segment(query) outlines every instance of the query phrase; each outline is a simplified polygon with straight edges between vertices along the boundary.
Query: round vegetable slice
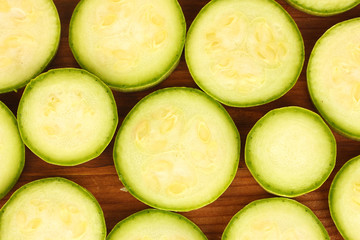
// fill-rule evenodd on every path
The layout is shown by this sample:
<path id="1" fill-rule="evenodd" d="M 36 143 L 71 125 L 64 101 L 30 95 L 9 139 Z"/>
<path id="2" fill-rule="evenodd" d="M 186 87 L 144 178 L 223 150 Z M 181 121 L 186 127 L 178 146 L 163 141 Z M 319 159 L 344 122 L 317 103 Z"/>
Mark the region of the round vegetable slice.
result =
<path id="1" fill-rule="evenodd" d="M 16 119 L 12 112 L 8 109 L 6 105 L 0 101 L 0 166 L 0 199 L 6 195 L 15 184 L 20 176 L 24 166 L 25 158 L 25 149 L 19 133 Z"/>
<path id="2" fill-rule="evenodd" d="M 358 5 L 360 2 L 359 0 L 325 0 L 321 1 L 305 0 L 286 0 L 289 4 L 301 11 L 306 12 L 306 13 L 318 16 L 329 16 L 341 13 L 351 9 L 352 8 Z"/>
<path id="3" fill-rule="evenodd" d="M 281 240 L 296 239 L 319 240 L 323 239 L 330 240 L 330 238 L 325 228 L 313 212 L 306 206 L 294 200 L 283 198 L 269 198 L 254 201 L 247 205 L 234 216 L 231 220 L 223 233 L 222 240 L 249 239 L 274 239 Z"/>
<path id="4" fill-rule="evenodd" d="M 148 209 L 136 213 L 118 223 L 110 233 L 107 238 L 107 240 L 117 240 L 140 239 L 155 239 L 164 240 L 168 239 L 177 240 L 207 240 L 206 236 L 202 232 L 194 223 L 180 214 L 160 210 Z"/>
<path id="5" fill-rule="evenodd" d="M 18 111 L 18 119 L 20 132 L 24 142 L 34 153 L 47 162 L 58 165 L 76 165 L 90 160 L 101 154 L 111 140 L 115 132 L 118 120 L 116 103 L 110 89 L 95 76 L 83 70 L 79 69 L 66 68 L 52 70 L 40 75 L 29 83 L 24 92 L 19 104 Z"/>
<path id="6" fill-rule="evenodd" d="M 283 107 L 285 108 L 276 109 L 269 112 L 257 122 L 248 134 L 245 149 L 245 162 L 250 171 L 258 183 L 266 190 L 271 193 L 282 196 L 293 197 L 301 195 L 316 189 L 322 185 L 329 176 L 335 166 L 336 156 L 336 141 L 331 131 L 318 114 L 309 110 L 298 107 Z"/>
<path id="7" fill-rule="evenodd" d="M 82 67 L 95 74 L 111 87 L 121 91 L 138 91 L 156 85 L 167 77 L 176 67 L 180 59 L 185 41 L 186 25 L 182 10 L 177 0 L 124 0 L 120 1 L 108 0 L 81 0 L 75 10 L 71 20 L 69 38 L 70 46 L 77 61 Z"/>
<path id="8" fill-rule="evenodd" d="M 360 211 L 360 184 L 359 180 L 360 168 L 360 155 L 346 162 L 335 177 L 330 188 L 329 195 L 329 205 L 331 216 L 337 228 L 343 237 L 347 240 L 352 240 L 359 239 L 359 235 L 360 219 L 359 215 Z"/>
<path id="9" fill-rule="evenodd" d="M 118 132 L 114 147 L 114 160 L 120 179 L 131 194 L 148 205 L 161 209 L 180 211 L 188 211 L 199 208 L 212 202 L 220 196 L 227 188 L 235 176 L 238 165 L 240 150 L 240 137 L 232 119 L 221 105 L 199 90 L 188 88 L 175 88 L 161 89 L 142 99 L 128 114 Z"/>
<path id="10" fill-rule="evenodd" d="M 60 39 L 60 31 L 61 27 L 58 12 L 52 0 L 24 0 L 20 1 L 6 0 L 0 0 L 0 89 L 0 93 L 13 91 L 26 85 L 30 80 L 41 72 L 49 63 L 56 53 Z"/>
<path id="11" fill-rule="evenodd" d="M 224 104 L 239 107 L 246 107 L 264 104 L 274 100 L 280 97 L 290 90 L 297 80 L 302 68 L 304 60 L 304 45 L 302 37 L 295 23 L 288 13 L 278 4 L 271 0 L 212 0 L 202 9 L 192 24 L 189 30 L 185 47 L 185 56 L 190 72 L 198 86 L 211 96 Z"/>
<path id="12" fill-rule="evenodd" d="M 360 120 L 360 85 L 359 81 L 360 63 L 360 18 L 355 18 L 337 24 L 328 30 L 316 43 L 310 57 L 307 70 L 308 88 L 313 102 L 320 113 L 331 126 L 342 134 L 348 137 L 356 140 L 360 140 L 360 126 L 358 123 Z"/>
<path id="13" fill-rule="evenodd" d="M 17 190 L 3 207 L 0 212 L 0 239 L 4 240 L 25 239 L 30 239 L 45 240 L 50 239 L 85 240 L 104 240 L 106 237 L 106 227 L 102 209 L 92 194 L 82 187 L 67 179 L 55 177 L 37 180 L 27 184 Z"/>

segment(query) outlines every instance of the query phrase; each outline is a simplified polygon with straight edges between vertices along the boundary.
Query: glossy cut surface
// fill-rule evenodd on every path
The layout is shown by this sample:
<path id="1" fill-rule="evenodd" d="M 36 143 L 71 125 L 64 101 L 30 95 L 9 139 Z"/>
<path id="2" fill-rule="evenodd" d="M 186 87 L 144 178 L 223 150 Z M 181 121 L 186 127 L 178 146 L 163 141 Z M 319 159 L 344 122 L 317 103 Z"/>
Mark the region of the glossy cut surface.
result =
<path id="1" fill-rule="evenodd" d="M 89 190 L 99 202 L 104 212 L 108 232 L 120 221 L 140 210 L 147 209 L 148 206 L 139 201 L 126 191 L 119 179 L 113 161 L 113 139 L 101 155 L 89 162 L 73 167 L 62 167 L 46 163 L 26 148 L 26 164 L 22 174 L 12 190 L 0 200 L 0 207 L 4 205 L 14 191 L 25 184 L 37 179 L 52 176 L 58 176 L 65 177 L 79 184 Z M 239 167 L 236 175 L 229 187 L 216 201 L 200 209 L 189 212 L 180 213 L 196 224 L 202 230 L 209 240 L 219 240 L 226 226 L 232 217 L 247 204 L 255 200 L 275 196 L 266 192 L 255 180 L 251 175 L 245 164 L 243 151 L 240 155 Z M 305 69 L 303 69 L 296 84 L 287 94 L 275 101 L 261 106 L 248 108 L 239 108 L 225 107 L 240 132 L 241 140 L 241 149 L 244 149 L 246 137 L 250 130 L 259 119 L 272 109 L 287 106 L 300 106 L 316 112 L 307 90 Z M 309 207 L 324 225 L 332 240 L 343 240 L 331 219 L 328 204 L 328 192 L 332 180 L 342 165 L 350 159 L 359 155 L 360 144 L 333 131 L 337 144 L 338 153 L 336 165 L 328 180 L 318 189 L 295 199 Z M 336 23 L 360 16 L 360 5 L 342 14 L 326 18 L 313 16 L 297 10 L 283 0 L 276 0 L 292 17 L 297 24 L 304 40 L 305 50 L 305 67 L 308 61 L 311 50 L 317 40 L 325 31 Z M 127 93 L 113 92 L 117 105 L 120 125 L 126 116 L 139 100 L 156 90 L 168 87 L 197 87 L 190 74 L 182 54 L 178 66 L 168 78 L 154 88 L 134 93 Z M 67 31 L 69 22 L 78 0 L 53 0 L 59 12 L 63 30 L 58 53 L 47 69 L 63 67 L 79 67 L 69 48 Z M 209 0 L 178 0 L 183 10 L 188 28 L 201 9 L 207 4 Z M 0 98 L 15 114 L 22 94 L 22 88 L 16 92 L 0 94 Z"/>

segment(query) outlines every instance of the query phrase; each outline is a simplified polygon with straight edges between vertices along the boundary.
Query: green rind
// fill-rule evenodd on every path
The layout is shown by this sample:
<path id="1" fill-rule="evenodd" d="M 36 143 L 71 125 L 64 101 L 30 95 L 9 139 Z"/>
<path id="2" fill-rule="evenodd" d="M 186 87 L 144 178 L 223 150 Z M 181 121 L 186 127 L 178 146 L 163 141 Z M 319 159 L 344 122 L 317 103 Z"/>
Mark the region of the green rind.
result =
<path id="1" fill-rule="evenodd" d="M 61 24 L 59 15 L 56 7 L 53 1 L 52 0 L 50 1 L 53 7 L 56 14 L 57 20 L 57 26 L 58 32 L 56 41 L 56 45 L 53 49 L 53 50 L 49 55 L 48 59 L 44 62 L 43 66 L 40 67 L 30 78 L 14 86 L 7 88 L 0 88 L 0 94 L 14 91 L 16 92 L 19 89 L 27 85 L 30 81 L 41 73 L 49 64 L 52 61 L 56 54 L 58 50 L 60 42 L 61 34 Z"/>
<path id="2" fill-rule="evenodd" d="M 102 79 L 100 75 L 99 76 L 109 87 L 117 91 L 122 92 L 133 92 L 145 90 L 159 84 L 163 81 L 175 70 L 179 63 L 184 48 L 186 36 L 186 24 L 185 17 L 183 13 L 182 9 L 178 1 L 174 1 L 179 9 L 183 31 L 183 35 L 182 40 L 176 55 L 169 63 L 166 72 L 159 76 L 153 78 L 143 83 L 135 84 L 127 85 L 129 84 L 117 84 L 117 85 L 109 83 L 106 79 Z M 74 23 L 77 14 L 82 6 L 86 0 L 81 0 L 75 8 L 70 21 L 69 28 L 69 45 L 74 57 L 77 62 L 81 67 L 81 68 L 85 69 L 94 74 L 97 75 L 96 71 L 92 69 L 87 67 L 84 63 L 83 58 L 76 53 L 76 48 L 72 40 L 73 39 Z"/>
<path id="3" fill-rule="evenodd" d="M 261 187 L 265 189 L 269 193 L 284 197 L 290 197 L 290 198 L 299 196 L 308 193 L 317 189 L 327 180 L 333 170 L 335 166 L 336 160 L 336 155 L 337 149 L 336 144 L 336 140 L 331 131 L 327 126 L 320 116 L 313 112 L 304 108 L 296 107 L 290 106 L 292 107 L 286 107 L 278 109 L 271 110 L 260 119 L 255 124 L 248 134 L 246 139 L 245 148 L 245 162 L 249 171 Z M 296 111 L 300 111 L 306 113 L 314 119 L 319 122 L 323 123 L 323 127 L 328 131 L 329 140 L 331 141 L 333 148 L 332 150 L 333 160 L 330 164 L 330 171 L 321 178 L 318 182 L 314 183 L 311 187 L 295 192 L 296 191 L 288 192 L 281 190 L 283 189 L 278 189 L 266 183 L 267 181 L 260 178 L 252 166 L 252 162 L 249 151 L 249 142 L 251 141 L 253 133 L 257 127 L 261 127 L 264 121 L 266 121 L 269 116 L 275 115 L 279 111 L 285 110 L 284 109 Z"/>
<path id="4" fill-rule="evenodd" d="M 326 239 L 330 240 L 328 233 L 325 228 L 321 222 L 313 212 L 306 206 L 300 203 L 295 200 L 286 198 L 279 197 L 275 197 L 273 198 L 268 198 L 256 200 L 248 204 L 232 217 L 232 218 L 226 227 L 224 231 L 221 239 L 224 240 L 228 239 L 227 235 L 234 222 L 240 217 L 242 213 L 255 206 L 258 204 L 262 204 L 264 202 L 268 202 L 279 201 L 286 202 L 286 204 L 292 204 L 303 208 L 305 212 L 312 216 L 312 217 L 321 229 L 325 238 Z"/>
<path id="5" fill-rule="evenodd" d="M 207 239 L 205 235 L 197 225 L 187 218 L 179 214 L 167 211 L 154 209 L 146 209 L 141 211 L 140 211 L 131 215 L 123 220 L 117 223 L 108 235 L 106 240 L 110 240 L 112 239 L 112 235 L 114 235 L 119 228 L 125 223 L 129 221 L 135 220 L 135 219 L 144 215 L 156 213 L 167 215 L 173 217 L 171 218 L 176 218 L 180 221 L 183 221 L 190 226 L 197 232 L 201 235 L 202 235 L 204 240 L 208 240 Z"/>
<path id="6" fill-rule="evenodd" d="M 115 139 L 113 152 L 114 164 L 118 175 L 120 180 L 130 194 L 140 201 L 152 207 L 162 210 L 174 211 L 179 212 L 186 212 L 198 209 L 211 203 L 221 196 L 230 185 L 236 175 L 239 162 L 241 147 L 240 139 L 240 135 L 238 131 L 236 126 L 231 117 L 225 109 L 221 104 L 215 101 L 209 96 L 205 94 L 201 91 L 197 89 L 185 87 L 172 87 L 158 90 L 146 96 L 137 103 L 128 114 L 125 118 L 122 124 L 119 128 L 118 132 Z M 142 197 L 127 184 L 127 182 L 122 173 L 123 171 L 119 165 L 120 158 L 116 152 L 116 146 L 118 146 L 118 142 L 122 131 L 125 126 L 126 126 L 127 122 L 131 120 L 132 115 L 136 113 L 136 108 L 141 104 L 146 101 L 153 96 L 161 93 L 167 91 L 179 91 L 177 90 L 189 91 L 200 94 L 208 99 L 212 102 L 217 105 L 218 109 L 228 118 L 229 122 L 233 127 L 235 131 L 236 135 L 236 140 L 238 140 L 237 157 L 233 168 L 234 170 L 229 177 L 228 183 L 221 192 L 215 195 L 213 199 L 210 201 L 187 208 L 169 208 L 161 206 L 154 202 L 150 202 Z"/>
<path id="7" fill-rule="evenodd" d="M 359 4 L 360 4 L 360 1 L 358 1 L 351 5 L 340 9 L 326 10 L 322 10 L 311 8 L 308 7 L 303 5 L 295 0 L 285 0 L 289 3 L 288 4 L 297 9 L 308 14 L 316 16 L 326 17 L 336 15 L 347 11 L 355 7 Z"/>
<path id="8" fill-rule="evenodd" d="M 120 87 L 114 85 L 110 85 L 110 83 L 108 86 L 117 91 L 122 92 L 132 92 L 145 90 L 159 84 L 163 81 L 175 70 L 178 65 L 180 61 L 181 53 L 180 53 L 173 65 L 165 74 L 158 78 L 155 78 L 150 81 L 146 84 L 137 85 L 133 87 L 129 87 L 124 85 Z"/>
<path id="9" fill-rule="evenodd" d="M 26 87 L 21 98 L 19 103 L 17 115 L 19 120 L 18 121 L 20 133 L 22 139 L 26 146 L 35 154 L 43 160 L 48 163 L 60 166 L 73 166 L 81 164 L 89 161 L 97 157 L 104 151 L 111 141 L 116 131 L 116 128 L 118 124 L 118 120 L 117 107 L 116 102 L 112 93 L 108 86 L 104 83 L 96 76 L 86 71 L 81 69 L 71 68 L 62 68 L 61 71 L 67 71 L 71 72 L 72 71 L 79 72 L 89 75 L 97 82 L 103 87 L 108 94 L 113 106 L 114 116 L 117 118 L 113 119 L 114 121 L 114 127 L 112 132 L 107 141 L 103 145 L 99 145 L 97 150 L 89 155 L 78 159 L 71 162 L 61 162 L 54 160 L 50 157 L 41 153 L 41 150 L 39 150 L 34 146 L 31 143 L 21 129 L 23 128 L 21 121 L 22 116 L 21 111 L 23 107 L 23 103 L 26 99 L 26 97 L 33 87 L 36 82 L 41 81 L 45 78 L 47 74 L 57 74 L 55 73 L 61 69 L 52 69 L 47 72 L 41 74 L 32 80 Z"/>
<path id="10" fill-rule="evenodd" d="M 72 185 L 72 187 L 76 188 L 83 194 L 87 197 L 94 203 L 98 210 L 98 213 L 101 218 L 102 226 L 103 240 L 107 239 L 106 238 L 106 226 L 104 214 L 101 207 L 96 199 L 92 194 L 92 193 L 83 187 L 76 183 L 65 178 L 59 177 L 52 177 L 48 178 L 45 178 L 33 181 L 24 185 L 15 191 L 9 199 L 3 206 L 0 210 L 0 222 L 1 224 L 1 220 L 2 216 L 6 209 L 8 205 L 22 193 L 22 191 L 36 184 L 40 184 L 48 182 L 52 182 L 56 181 L 63 182 L 67 184 Z M 0 231 L 1 233 L 1 226 L 2 226 L 0 223 Z"/>
<path id="11" fill-rule="evenodd" d="M 288 92 L 296 83 L 301 73 L 304 64 L 305 58 L 305 48 L 303 39 L 300 31 L 296 23 L 289 14 L 281 5 L 274 1 L 270 0 L 269 2 L 273 3 L 274 5 L 282 10 L 295 29 L 298 34 L 302 49 L 301 54 L 302 61 L 299 67 L 298 73 L 294 76 L 294 80 L 280 93 L 277 95 L 262 101 L 246 103 L 240 103 L 225 101 L 218 97 L 213 94 L 209 91 L 202 85 L 201 80 L 198 79 L 194 73 L 190 64 L 188 64 L 190 61 L 188 57 L 190 53 L 187 52 L 187 47 L 189 37 L 187 37 L 185 44 L 185 58 L 189 71 L 193 78 L 195 82 L 203 91 L 216 100 L 220 102 L 225 105 L 233 107 L 251 107 L 263 105 L 276 100 L 280 98 Z M 204 14 L 206 14 L 206 10 L 213 4 L 220 0 L 213 0 L 203 7 L 195 18 L 188 31 L 187 36 L 190 36 L 193 30 L 196 23 L 196 20 L 200 18 Z"/>
<path id="12" fill-rule="evenodd" d="M 352 164 L 356 164 L 357 161 L 360 161 L 360 156 L 358 156 L 351 159 L 345 163 L 337 173 L 334 178 L 330 186 L 329 194 L 328 199 L 329 208 L 331 217 L 334 222 L 336 227 L 344 239 L 350 240 L 351 238 L 348 237 L 345 230 L 343 229 L 342 225 L 338 220 L 336 212 L 333 207 L 334 195 L 337 187 L 336 186 L 337 182 L 342 176 L 346 171 L 348 171 Z"/>
<path id="13" fill-rule="evenodd" d="M 17 173 L 18 171 L 18 173 L 14 179 L 13 180 L 13 181 L 4 191 L 0 192 L 0 199 L 2 199 L 14 186 L 17 182 L 23 170 L 25 163 L 25 147 L 23 143 L 22 143 L 20 147 L 21 149 L 21 155 L 22 155 L 19 167 Z M 1 108 L 7 112 L 11 117 L 14 125 L 17 126 L 18 124 L 16 119 L 14 115 L 10 110 L 4 103 L 0 101 L 0 108 Z M 20 142 L 21 140 L 22 142 L 20 135 L 19 133 Z"/>
<path id="14" fill-rule="evenodd" d="M 359 18 L 355 18 L 344 21 L 336 24 L 327 30 L 318 40 L 315 44 L 313 49 L 310 55 L 306 75 L 307 73 L 307 80 L 308 90 L 312 101 L 316 108 L 319 112 L 320 114 L 330 126 L 340 134 L 351 139 L 358 141 L 360 141 L 360 133 L 359 135 L 353 134 L 351 130 L 344 129 L 341 125 L 335 122 L 327 115 L 325 109 L 324 111 L 320 104 L 321 100 L 316 99 L 313 88 L 311 82 L 311 72 L 310 67 L 312 64 L 312 59 L 318 46 L 322 43 L 322 39 L 326 38 L 329 35 L 331 35 L 331 32 L 337 28 L 350 22 L 355 21 L 360 21 L 360 16 Z"/>

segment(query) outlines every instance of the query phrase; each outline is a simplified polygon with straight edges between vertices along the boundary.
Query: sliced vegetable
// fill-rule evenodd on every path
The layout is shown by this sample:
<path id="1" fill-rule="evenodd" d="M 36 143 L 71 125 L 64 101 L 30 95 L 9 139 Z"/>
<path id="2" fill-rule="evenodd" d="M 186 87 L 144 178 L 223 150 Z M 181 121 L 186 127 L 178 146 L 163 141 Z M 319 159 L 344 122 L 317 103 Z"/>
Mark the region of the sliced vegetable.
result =
<path id="1" fill-rule="evenodd" d="M 359 80 L 360 72 L 360 18 L 355 18 L 337 24 L 328 30 L 317 42 L 311 54 L 307 70 L 308 88 L 313 102 L 320 113 L 331 126 L 342 134 L 348 137 L 356 140 L 360 140 L 360 105 L 360 84 Z"/>
<path id="2" fill-rule="evenodd" d="M 360 3 L 360 1 L 358 0 L 324 0 L 320 1 L 308 0 L 286 0 L 289 4 L 301 11 L 306 12 L 306 13 L 318 16 L 329 16 L 341 13 L 347 11 L 356 6 Z"/>
<path id="3" fill-rule="evenodd" d="M 222 240 L 253 239 L 265 239 L 288 240 L 302 239 L 311 240 L 331 240 L 325 228 L 313 212 L 306 206 L 294 200 L 283 198 L 269 198 L 254 201 L 249 204 L 239 211 L 231 220 L 223 233 Z"/>
<path id="4" fill-rule="evenodd" d="M 229 106 L 245 107 L 259 105 L 267 103 L 280 97 L 290 90 L 297 80 L 302 68 L 304 60 L 304 47 L 302 37 L 295 23 L 289 14 L 278 4 L 272 0 L 212 0 L 200 12 L 189 29 L 185 49 L 186 62 L 195 81 L 204 91 L 219 101 Z"/>
<path id="5" fill-rule="evenodd" d="M 360 217 L 359 218 L 360 208 L 360 183 L 359 179 L 360 171 L 360 155 L 346 162 L 335 177 L 330 188 L 329 195 L 329 205 L 331 216 L 337 228 L 343 237 L 347 240 L 354 240 L 359 239 Z"/>
<path id="6" fill-rule="evenodd" d="M 165 240 L 169 239 L 174 240 L 207 240 L 207 239 L 200 229 L 192 222 L 190 220 L 179 214 L 160 210 L 148 209 L 136 213 L 123 220 L 116 225 L 107 237 L 107 240 L 128 240 L 143 239 L 149 240 L 153 239 L 160 240 Z"/>
<path id="7" fill-rule="evenodd" d="M 19 133 L 16 119 L 12 112 L 10 111 L 4 103 L 0 102 L 0 167 L 0 199 L 6 195 L 15 184 L 20 176 L 22 172 L 24 166 L 25 158 L 25 149 Z"/>
<path id="8" fill-rule="evenodd" d="M 73 182 L 63 178 L 56 177 L 37 180 L 27 184 L 16 191 L 2 208 L 0 212 L 0 240 L 31 239 L 44 240 L 51 239 L 84 240 L 105 240 L 106 236 L 106 228 L 103 213 L 97 201 L 92 194 L 82 187 Z"/>
<path id="9" fill-rule="evenodd" d="M 77 61 L 82 67 L 95 74 L 111 87 L 121 91 L 136 91 L 148 88 L 162 81 L 174 70 L 178 63 L 184 46 L 186 30 L 186 25 L 182 10 L 177 0 L 123 0 L 119 1 L 111 0 L 82 0 L 76 8 L 71 19 L 69 36 L 70 46 Z"/>
<path id="10" fill-rule="evenodd" d="M 60 39 L 60 31 L 61 27 L 58 12 L 52 0 L 24 0 L 20 1 L 8 0 L 0 0 L 0 89 L 0 93 L 9 92 L 20 88 L 27 84 L 30 80 L 41 72 L 49 63 L 56 53 Z"/>
<path id="11" fill-rule="evenodd" d="M 329 176 L 335 166 L 336 156 L 336 141 L 331 131 L 320 117 L 315 113 L 309 110 L 298 107 L 287 107 L 273 110 L 268 113 L 256 123 L 249 133 L 247 137 L 245 148 L 245 162 L 250 171 L 258 183 L 266 190 L 271 193 L 282 196 L 293 197 L 298 196 L 319 188 Z"/>
<path id="12" fill-rule="evenodd" d="M 20 133 L 24 142 L 34 153 L 47 162 L 58 165 L 76 165 L 90 160 L 100 155 L 109 143 L 114 135 L 118 121 L 117 110 L 115 101 L 111 91 L 107 86 L 96 77 L 84 70 L 68 68 L 60 69 L 51 70 L 39 76 L 29 83 L 24 92 L 19 104 L 18 111 L 18 117 Z"/>
<path id="13" fill-rule="evenodd" d="M 222 106 L 199 90 L 188 88 L 168 88 L 154 92 L 143 99 L 132 109 L 123 122 L 116 137 L 114 148 L 114 162 L 121 180 L 130 193 L 140 200 L 149 205 L 161 209 L 180 211 L 188 211 L 202 207 L 216 200 L 227 188 L 235 176 L 238 165 L 240 150 L 240 136 L 231 118 Z"/>

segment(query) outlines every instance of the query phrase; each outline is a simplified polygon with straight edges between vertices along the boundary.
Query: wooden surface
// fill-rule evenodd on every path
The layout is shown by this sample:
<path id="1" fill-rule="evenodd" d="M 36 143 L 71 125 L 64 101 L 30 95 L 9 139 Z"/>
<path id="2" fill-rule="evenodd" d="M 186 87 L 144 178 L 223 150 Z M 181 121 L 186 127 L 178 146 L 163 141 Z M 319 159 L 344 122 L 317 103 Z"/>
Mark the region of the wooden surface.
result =
<path id="1" fill-rule="evenodd" d="M 282 0 L 277 0 L 290 14 L 298 25 L 304 39 L 306 55 L 305 65 L 297 84 L 284 96 L 278 100 L 260 107 L 242 108 L 236 108 L 226 107 L 237 126 L 241 136 L 241 157 L 238 172 L 233 182 L 224 194 L 215 202 L 198 210 L 182 213 L 198 225 L 210 240 L 220 239 L 223 231 L 231 217 L 247 204 L 254 200 L 274 196 L 265 192 L 255 181 L 247 169 L 244 160 L 243 150 L 246 136 L 253 125 L 267 112 L 274 108 L 293 105 L 303 107 L 316 111 L 312 104 L 307 90 L 305 70 L 310 53 L 317 39 L 331 26 L 341 21 L 360 16 L 360 5 L 345 13 L 331 17 L 319 17 L 311 16 L 294 9 Z M 123 186 L 119 180 L 114 167 L 112 155 L 113 145 L 113 140 L 105 151 L 97 158 L 87 163 L 73 167 L 60 167 L 46 163 L 40 159 L 27 149 L 26 154 L 26 162 L 24 170 L 17 184 L 0 202 L 0 208 L 6 202 L 14 190 L 31 181 L 46 177 L 59 176 L 67 178 L 87 188 L 98 200 L 104 212 L 108 231 L 110 231 L 117 222 L 138 211 L 148 207 L 127 193 L 120 190 Z M 337 140 L 338 148 L 337 164 L 332 174 L 322 187 L 315 191 L 302 196 L 295 199 L 311 208 L 324 225 L 333 240 L 342 239 L 335 226 L 330 216 L 328 206 L 328 190 L 335 174 L 346 161 L 360 154 L 360 143 L 346 138 L 334 133 Z M 166 87 L 177 86 L 197 87 L 189 73 L 183 55 L 180 64 L 168 79 L 152 89 L 136 93 L 125 93 L 113 92 L 118 105 L 119 119 L 119 127 L 126 115 L 135 104 L 143 97 L 155 90 Z M 62 34 L 60 46 L 57 54 L 48 69 L 64 67 L 79 67 L 72 55 L 68 45 L 68 27 L 72 12 L 78 2 L 77 0 L 55 0 L 62 24 Z M 201 0 L 179 0 L 189 27 L 198 12 L 208 1 Z M 0 99 L 16 114 L 17 106 L 22 93 L 22 89 L 17 92 L 1 94 Z"/>

